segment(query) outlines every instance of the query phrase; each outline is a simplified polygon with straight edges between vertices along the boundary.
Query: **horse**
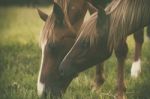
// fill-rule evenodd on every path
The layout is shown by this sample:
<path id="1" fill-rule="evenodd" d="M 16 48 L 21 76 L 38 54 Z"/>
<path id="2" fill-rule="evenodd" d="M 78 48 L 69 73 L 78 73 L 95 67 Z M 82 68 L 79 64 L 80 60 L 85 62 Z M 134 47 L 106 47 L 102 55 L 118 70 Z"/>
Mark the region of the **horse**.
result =
<path id="1" fill-rule="evenodd" d="M 133 62 L 131 68 L 131 77 L 135 79 L 138 77 L 141 72 L 141 55 L 142 47 L 144 39 L 144 34 L 143 36 L 144 29 L 145 28 L 141 29 L 140 29 L 133 34 L 135 42 L 135 49 Z M 93 0 L 91 1 L 94 6 L 98 9 L 100 7 L 101 7 L 105 8 L 108 2 L 111 2 L 108 0 L 106 4 L 106 1 L 102 0 L 103 1 L 97 0 Z M 147 35 L 150 39 L 150 26 L 148 26 L 147 29 Z M 102 6 L 95 5 L 97 4 L 100 3 Z"/>
<path id="2" fill-rule="evenodd" d="M 133 62 L 131 68 L 131 77 L 133 78 L 137 78 L 141 72 L 141 55 L 142 47 L 144 39 L 144 34 L 143 36 L 144 29 L 145 28 L 141 29 L 140 29 L 133 34 L 135 42 L 135 49 Z M 98 4 L 100 1 L 96 0 L 93 0 L 92 3 L 95 7 L 99 8 L 98 5 L 95 5 Z M 147 35 L 150 39 L 150 24 L 147 28 Z M 106 3 L 107 4 L 106 1 L 102 1 L 101 0 L 101 4 L 103 4 L 103 7 L 106 7 Z M 107 2 L 111 2 L 109 0 Z"/>
<path id="3" fill-rule="evenodd" d="M 109 6 L 108 5 L 106 10 L 105 8 L 106 14 L 103 10 L 103 14 L 105 15 L 99 14 L 101 10 L 102 9 L 99 9 L 99 13 L 94 15 L 96 17 L 91 17 L 91 20 L 86 23 L 82 26 L 81 33 L 75 43 L 71 49 L 64 58 L 61 63 L 59 67 L 62 76 L 67 77 L 78 74 L 84 70 L 89 68 L 98 63 L 103 63 L 106 59 L 110 57 L 113 49 L 115 50 L 115 54 L 117 58 L 118 64 L 117 76 L 118 74 L 117 81 L 117 99 L 123 99 L 123 93 L 125 89 L 124 80 L 124 65 L 128 50 L 128 47 L 126 41 L 127 36 L 134 32 L 138 29 L 144 27 L 144 26 L 149 24 L 149 20 L 150 12 L 149 14 L 150 9 L 148 5 L 150 1 L 146 0 L 141 0 L 135 1 L 127 0 L 121 1 L 114 0 Z M 135 9 L 140 9 L 138 13 L 136 13 Z M 144 11 L 148 11 L 145 14 Z M 127 13 L 128 11 L 129 9 L 129 13 Z M 142 22 L 139 24 L 137 23 Z"/>
<path id="4" fill-rule="evenodd" d="M 107 46 L 108 41 L 109 31 L 109 17 L 108 17 L 103 9 L 99 9 L 98 13 L 94 13 L 89 19 L 89 20 L 82 24 L 80 31 L 81 32 L 72 48 L 70 50 L 64 58 L 61 63 L 59 67 L 59 70 L 61 74 L 64 78 L 69 78 L 70 76 L 74 76 L 87 69 L 94 66 L 96 64 L 103 64 L 112 54 L 112 50 L 110 50 L 108 44 Z M 122 83 L 120 84 L 120 76 L 122 77 L 123 75 L 124 74 L 120 75 L 120 71 L 122 74 L 123 70 L 120 66 L 121 65 L 119 62 L 118 67 L 118 83 L 117 87 L 118 91 L 118 99 L 122 99 L 119 97 L 122 97 L 122 93 L 119 92 L 124 90 L 120 88 L 123 88 L 124 86 Z M 119 48 L 115 52 L 118 60 L 124 60 L 122 59 L 126 57 L 124 56 L 123 58 L 121 54 L 123 53 L 127 53 L 127 47 L 125 42 L 125 46 L 124 45 Z M 126 50 L 120 50 L 124 47 L 126 47 Z M 124 52 L 121 52 L 122 51 Z"/>
<path id="5" fill-rule="evenodd" d="M 77 35 L 78 35 L 76 31 L 79 30 L 80 27 L 83 22 L 87 9 L 90 10 L 91 13 L 95 12 L 96 8 L 92 6 L 85 0 L 80 0 L 80 4 L 75 0 L 54 0 L 53 5 L 53 10 L 51 15 L 49 16 L 43 12 L 38 9 L 38 12 L 42 20 L 45 21 L 45 25 L 42 32 L 41 33 L 40 46 L 42 50 L 41 66 L 40 67 L 38 79 L 37 86 L 38 95 L 41 97 L 47 97 L 47 94 L 50 93 L 50 97 L 56 98 L 61 97 L 64 92 L 71 81 L 75 76 L 67 78 L 63 78 L 60 74 L 58 68 L 59 65 L 64 56 L 65 56 L 74 43 L 75 40 Z M 103 82 L 104 78 L 101 73 L 100 71 L 103 70 L 98 68 L 102 66 L 98 66 L 97 64 L 97 68 L 95 81 L 96 85 L 101 85 Z"/>
<path id="6" fill-rule="evenodd" d="M 144 29 L 143 27 L 143 29 L 139 29 L 139 30 L 133 33 L 134 38 L 135 42 L 135 48 L 134 57 L 131 69 L 131 77 L 133 78 L 137 78 L 141 72 L 141 56 L 142 46 L 144 39 L 144 34 L 143 36 Z M 93 0 L 92 3 L 95 7 L 99 8 L 96 4 L 100 3 L 99 2 L 98 0 Z M 147 28 L 147 35 L 150 39 L 150 24 Z M 101 1 L 101 4 L 105 5 L 102 7 L 105 7 L 107 3 L 103 1 Z M 109 0 L 108 2 L 110 2 Z"/>

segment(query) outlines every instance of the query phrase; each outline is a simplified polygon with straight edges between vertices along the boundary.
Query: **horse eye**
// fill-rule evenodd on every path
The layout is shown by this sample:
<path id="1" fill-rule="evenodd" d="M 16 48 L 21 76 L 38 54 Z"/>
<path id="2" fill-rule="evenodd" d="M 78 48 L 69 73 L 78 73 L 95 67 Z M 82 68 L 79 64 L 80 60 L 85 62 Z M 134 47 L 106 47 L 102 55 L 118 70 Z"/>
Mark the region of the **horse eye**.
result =
<path id="1" fill-rule="evenodd" d="M 48 47 L 49 51 L 53 53 L 53 54 L 57 54 L 60 50 L 61 49 L 61 45 L 59 44 L 49 44 Z"/>
<path id="2" fill-rule="evenodd" d="M 56 45 L 52 43 L 48 44 L 47 48 L 49 52 L 55 51 L 56 47 Z"/>
<path id="3" fill-rule="evenodd" d="M 89 44 L 88 42 L 84 41 L 83 40 L 80 44 L 80 48 L 84 48 L 82 49 L 87 48 L 88 48 Z"/>
<path id="4" fill-rule="evenodd" d="M 55 48 L 55 44 L 51 43 L 49 44 L 48 45 L 49 50 L 50 49 Z"/>

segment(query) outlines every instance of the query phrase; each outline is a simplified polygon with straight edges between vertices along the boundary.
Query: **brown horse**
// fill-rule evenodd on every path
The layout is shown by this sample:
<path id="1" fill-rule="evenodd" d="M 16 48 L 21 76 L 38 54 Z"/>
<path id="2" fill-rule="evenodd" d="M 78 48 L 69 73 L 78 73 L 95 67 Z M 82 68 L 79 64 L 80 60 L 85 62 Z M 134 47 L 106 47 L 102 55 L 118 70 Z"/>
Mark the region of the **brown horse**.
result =
<path id="1" fill-rule="evenodd" d="M 59 4 L 55 3 L 54 4 L 52 15 L 45 19 L 46 21 L 45 25 L 41 34 L 41 38 L 40 45 L 42 50 L 42 54 L 41 65 L 38 80 L 37 86 L 38 94 L 41 98 L 42 95 L 46 95 L 49 91 L 54 97 L 61 96 L 61 93 L 63 93 L 70 82 L 73 78 L 74 77 L 71 77 L 67 79 L 62 78 L 59 74 L 58 68 L 59 64 L 65 55 L 69 50 L 74 42 L 76 35 L 75 33 L 72 33 L 72 31 L 65 22 L 64 13 L 62 10 L 62 9 Z M 75 15 L 73 18 L 72 16 L 70 20 L 75 29 L 78 29 L 84 18 L 86 11 L 82 10 L 80 10 L 81 12 L 79 13 L 73 12 L 74 9 L 69 12 L 69 15 Z M 78 19 L 76 14 L 84 14 L 82 15 L 84 16 L 78 15 L 78 17 Z M 78 8 L 78 5 L 75 5 L 75 8 Z M 84 5 L 85 4 L 81 2 L 82 5 Z M 82 6 L 84 8 L 86 8 L 86 6 Z M 70 7 L 69 9 L 71 9 Z"/>
<path id="2" fill-rule="evenodd" d="M 144 28 L 137 31 L 132 35 L 134 35 L 135 45 L 135 50 L 134 57 L 131 70 L 131 77 L 133 78 L 137 78 L 141 71 L 141 57 L 142 45 L 144 40 L 143 31 L 144 33 L 144 29 Z M 98 5 L 95 5 L 99 3 L 103 5 L 101 6 L 100 7 L 104 7 L 105 7 L 107 3 L 105 2 L 107 1 L 101 0 L 91 0 L 92 4 L 96 7 L 99 8 L 99 7 Z M 147 30 L 148 35 L 146 36 L 150 37 L 150 25 L 149 27 L 148 25 Z M 108 2 L 112 1 L 110 0 L 108 1 L 106 2 Z M 120 2 L 116 3 L 119 4 L 119 3 Z"/>
<path id="3" fill-rule="evenodd" d="M 38 94 L 40 97 L 44 97 L 50 92 L 52 96 L 56 97 L 61 97 L 61 94 L 64 93 L 65 89 L 66 89 L 70 82 L 75 76 L 69 77 L 70 78 L 65 78 L 61 77 L 59 73 L 58 66 L 59 66 L 61 61 L 67 53 L 74 43 L 77 33 L 76 31 L 79 30 L 80 27 L 84 19 L 87 9 L 89 9 L 91 13 L 95 11 L 95 8 L 88 3 L 84 0 L 80 0 L 80 4 L 75 0 L 54 0 L 53 10 L 51 16 L 49 16 L 41 11 L 39 9 L 38 11 L 40 15 L 40 16 L 45 22 L 46 20 L 45 25 L 41 34 L 40 46 L 42 50 L 42 54 L 41 65 L 39 73 L 38 81 L 37 86 Z M 99 66 L 97 66 L 98 69 L 96 73 L 97 75 L 95 80 L 97 84 L 98 85 L 102 84 L 104 79 L 100 71 Z"/>
<path id="4" fill-rule="evenodd" d="M 112 52 L 113 51 L 109 49 L 108 45 L 109 27 L 110 23 L 109 22 L 109 16 L 106 16 L 106 15 L 103 9 L 99 9 L 99 11 L 98 13 L 94 13 L 87 22 L 85 22 L 81 28 L 81 33 L 78 38 L 77 40 L 71 49 L 64 58 L 59 67 L 61 74 L 64 78 L 71 77 L 69 76 L 74 76 L 83 71 L 99 63 L 99 64 L 103 64 L 103 62 L 111 56 Z M 123 69 L 119 67 L 123 65 L 120 64 L 120 61 L 124 60 L 124 59 L 126 56 L 127 51 L 127 47 L 126 42 L 125 44 L 121 44 L 119 47 L 121 48 L 116 49 L 116 55 L 119 62 L 118 65 L 118 75 L 119 75 L 117 84 L 118 92 L 118 99 L 121 99 L 123 91 L 124 86 L 120 79 L 123 76 Z M 122 75 L 120 75 L 120 71 L 121 73 Z M 125 55 L 122 55 L 123 54 Z"/>
<path id="5" fill-rule="evenodd" d="M 124 71 L 123 73 L 124 64 L 126 57 L 128 49 L 126 42 L 126 40 L 127 36 L 136 30 L 145 26 L 149 24 L 150 20 L 150 12 L 149 14 L 150 9 L 149 6 L 150 2 L 147 0 L 139 0 L 135 1 L 127 0 L 121 1 L 114 0 L 108 7 L 106 10 L 107 14 L 111 13 L 109 14 L 111 15 L 101 15 L 103 14 L 93 15 L 96 17 L 91 17 L 91 20 L 90 20 L 82 26 L 83 31 L 82 31 L 77 40 L 69 52 L 65 57 L 62 62 L 59 68 L 62 73 L 61 74 L 65 77 L 69 77 L 73 75 L 75 75 L 88 68 L 98 63 L 103 63 L 111 54 L 112 48 L 113 50 L 114 48 L 118 63 L 118 67 L 117 92 L 117 98 L 119 99 L 123 99 L 123 94 L 125 86 L 124 85 Z M 135 9 L 139 9 L 138 11 L 140 12 L 136 13 Z M 107 45 L 110 43 L 111 47 Z M 101 10 L 102 9 L 99 9 L 99 14 Z M 114 27 L 115 25 L 114 30 L 113 29 L 113 25 Z M 129 13 L 125 13 L 129 11 Z M 147 10 L 147 13 L 143 13 L 146 12 Z M 119 12 L 122 11 L 121 13 Z"/>
<path id="6" fill-rule="evenodd" d="M 134 59 L 132 60 L 134 60 L 132 64 L 131 73 L 131 77 L 133 78 L 137 78 L 141 71 L 141 57 L 142 45 L 144 40 L 143 31 L 144 33 L 144 29 L 144 28 L 137 31 L 133 34 L 134 36 L 135 44 L 135 48 Z M 102 0 L 91 0 L 92 4 L 96 7 L 98 8 L 101 7 L 105 7 L 107 3 L 106 4 L 106 1 Z M 148 25 L 147 30 L 148 35 L 146 36 L 150 37 L 149 35 L 150 33 L 150 25 L 149 27 Z M 99 3 L 103 6 L 101 6 L 95 4 L 100 4 Z M 107 2 L 110 2 L 112 0 L 108 1 Z M 97 70 L 99 70 L 98 68 Z"/>

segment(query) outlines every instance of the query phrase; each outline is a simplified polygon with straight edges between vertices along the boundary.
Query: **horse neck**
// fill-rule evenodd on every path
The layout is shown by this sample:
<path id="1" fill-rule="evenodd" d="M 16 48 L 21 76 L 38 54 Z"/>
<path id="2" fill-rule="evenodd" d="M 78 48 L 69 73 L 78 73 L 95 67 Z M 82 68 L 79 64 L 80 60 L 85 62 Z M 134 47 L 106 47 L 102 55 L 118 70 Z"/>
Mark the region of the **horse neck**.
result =
<path id="1" fill-rule="evenodd" d="M 108 3 L 113 0 L 89 0 L 89 2 L 93 4 L 96 8 L 102 8 L 100 7 L 105 8 L 107 4 Z"/>

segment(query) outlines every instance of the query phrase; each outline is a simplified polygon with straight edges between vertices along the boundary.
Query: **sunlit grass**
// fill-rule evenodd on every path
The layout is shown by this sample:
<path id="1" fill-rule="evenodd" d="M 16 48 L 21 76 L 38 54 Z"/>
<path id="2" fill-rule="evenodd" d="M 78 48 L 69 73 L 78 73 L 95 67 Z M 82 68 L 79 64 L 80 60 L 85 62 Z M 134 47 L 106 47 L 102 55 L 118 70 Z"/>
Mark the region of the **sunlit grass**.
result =
<path id="1" fill-rule="evenodd" d="M 39 17 L 35 8 L 23 7 L 17 7 L 14 6 L 10 7 L 0 7 L 0 99 L 37 99 L 36 86 L 37 77 L 40 63 L 40 59 L 41 53 L 40 49 L 38 45 L 39 34 L 43 27 L 44 23 Z M 73 80 L 66 93 L 64 96 L 64 99 L 114 99 L 115 94 L 116 90 L 116 59 L 113 55 L 110 59 L 105 62 L 105 75 L 106 79 L 104 84 L 101 89 L 96 92 L 91 92 L 91 84 L 94 79 L 95 68 L 92 68 L 80 74 L 77 78 Z M 142 68 L 142 73 L 138 79 L 134 80 L 130 78 L 130 71 L 134 50 L 134 41 L 132 36 L 128 37 L 129 51 L 128 57 L 126 61 L 125 72 L 125 76 L 126 80 L 125 81 L 127 89 L 126 96 L 127 94 L 128 99 L 149 99 L 150 95 L 149 96 L 150 90 L 150 77 L 149 73 L 150 69 L 149 67 L 150 63 L 149 59 L 150 59 L 149 47 L 150 48 L 148 40 L 146 39 L 143 47 Z M 51 9 L 48 7 L 42 7 L 41 9 L 49 13 Z"/>
<path id="2" fill-rule="evenodd" d="M 1 33 L 1 37 L 0 37 L 2 42 L 0 42 L 1 43 L 3 43 L 7 42 L 6 44 L 10 42 L 18 42 L 24 44 L 26 44 L 30 42 L 35 42 L 36 44 L 39 38 L 39 34 L 42 29 L 44 22 L 40 19 L 36 10 L 36 8 L 22 7 L 0 7 L 0 21 Z M 47 9 L 43 8 L 40 9 L 42 9 L 48 13 L 51 9 L 47 7 Z"/>

